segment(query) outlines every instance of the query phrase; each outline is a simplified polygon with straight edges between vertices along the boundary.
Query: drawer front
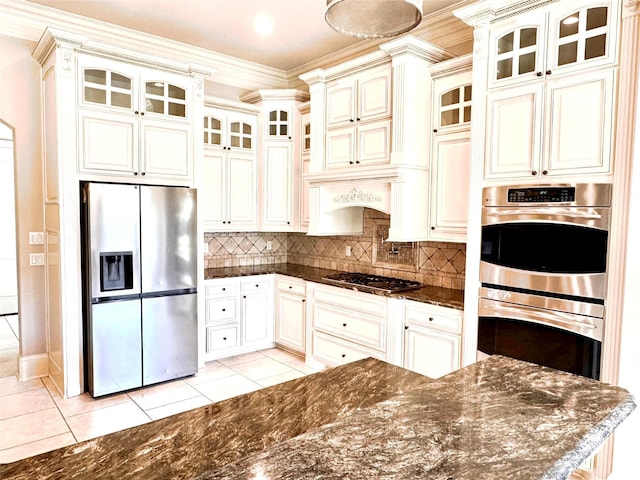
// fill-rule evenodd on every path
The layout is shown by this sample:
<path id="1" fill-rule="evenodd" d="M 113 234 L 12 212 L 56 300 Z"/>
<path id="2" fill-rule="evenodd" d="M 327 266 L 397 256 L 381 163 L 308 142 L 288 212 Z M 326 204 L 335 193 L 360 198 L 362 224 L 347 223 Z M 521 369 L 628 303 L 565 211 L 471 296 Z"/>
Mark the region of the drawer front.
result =
<path id="1" fill-rule="evenodd" d="M 314 328 L 363 345 L 380 350 L 385 350 L 385 332 L 386 320 L 379 318 L 346 311 L 340 309 L 329 305 L 320 304 L 316 303 L 313 310 L 313 314 Z"/>
<path id="2" fill-rule="evenodd" d="M 406 309 L 406 325 L 416 325 L 434 329 L 444 332 L 459 334 L 462 332 L 462 312 L 454 309 L 449 309 L 445 307 L 436 307 L 413 302 L 407 302 Z"/>
<path id="3" fill-rule="evenodd" d="M 374 351 L 340 339 L 318 332 L 313 332 L 313 341 L 312 354 L 314 358 L 328 365 L 341 365 L 365 358 L 370 357 L 376 358 L 381 360 L 385 359 L 383 353 Z"/>
<path id="4" fill-rule="evenodd" d="M 206 304 L 206 323 L 211 324 L 220 323 L 222 320 L 227 322 L 236 318 L 237 306 L 237 301 L 236 296 L 232 298 L 207 299 Z"/>
<path id="5" fill-rule="evenodd" d="M 214 352 L 228 349 L 238 347 L 239 343 L 239 329 L 237 325 L 228 325 L 230 326 L 218 327 L 211 327 L 207 328 L 207 352 Z"/>
<path id="6" fill-rule="evenodd" d="M 241 282 L 241 293 L 265 292 L 269 291 L 271 287 L 271 282 L 267 280 L 255 280 L 257 281 Z"/>
<path id="7" fill-rule="evenodd" d="M 387 298 L 383 296 L 360 292 L 354 290 L 328 286 L 324 285 L 319 285 L 315 287 L 314 298 L 317 303 L 329 304 L 372 315 L 387 318 L 388 314 Z"/>
<path id="8" fill-rule="evenodd" d="M 210 284 L 205 284 L 206 296 L 232 295 L 238 293 L 238 283 L 214 283 Z"/>
<path id="9" fill-rule="evenodd" d="M 297 281 L 290 281 L 286 279 L 279 278 L 277 282 L 277 287 L 278 291 L 284 292 L 305 297 L 306 295 L 306 283 Z"/>

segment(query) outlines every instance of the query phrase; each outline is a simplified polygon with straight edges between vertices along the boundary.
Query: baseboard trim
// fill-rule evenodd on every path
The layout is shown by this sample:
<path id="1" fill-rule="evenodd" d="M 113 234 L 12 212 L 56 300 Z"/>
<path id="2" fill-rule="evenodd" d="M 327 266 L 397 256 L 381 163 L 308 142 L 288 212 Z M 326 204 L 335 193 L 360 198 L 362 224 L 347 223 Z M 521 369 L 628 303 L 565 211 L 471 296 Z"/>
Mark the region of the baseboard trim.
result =
<path id="1" fill-rule="evenodd" d="M 18 377 L 20 381 L 30 380 L 36 378 L 45 377 L 49 375 L 49 358 L 47 353 L 27 356 L 19 356 L 18 361 Z"/>

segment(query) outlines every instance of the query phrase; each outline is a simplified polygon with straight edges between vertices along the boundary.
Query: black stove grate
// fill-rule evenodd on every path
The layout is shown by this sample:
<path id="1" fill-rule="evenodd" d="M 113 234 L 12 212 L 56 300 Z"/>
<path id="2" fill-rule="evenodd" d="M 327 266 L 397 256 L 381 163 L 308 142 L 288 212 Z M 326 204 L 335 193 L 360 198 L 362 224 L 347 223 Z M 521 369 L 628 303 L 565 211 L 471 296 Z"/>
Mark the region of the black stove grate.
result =
<path id="1" fill-rule="evenodd" d="M 367 288 L 380 291 L 391 292 L 403 291 L 417 289 L 423 287 L 421 283 L 414 281 L 395 278 L 377 275 L 358 273 L 345 272 L 326 276 L 324 279 L 330 282 L 341 285 L 348 285 Z"/>

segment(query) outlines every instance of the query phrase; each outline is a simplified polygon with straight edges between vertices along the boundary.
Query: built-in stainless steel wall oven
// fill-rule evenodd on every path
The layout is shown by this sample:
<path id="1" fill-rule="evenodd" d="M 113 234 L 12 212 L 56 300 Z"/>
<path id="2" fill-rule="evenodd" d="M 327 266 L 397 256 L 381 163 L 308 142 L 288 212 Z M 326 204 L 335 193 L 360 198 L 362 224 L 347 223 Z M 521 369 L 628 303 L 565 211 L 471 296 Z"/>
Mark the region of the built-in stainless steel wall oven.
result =
<path id="1" fill-rule="evenodd" d="M 487 187 L 483 191 L 478 344 L 478 350 L 487 354 L 501 354 L 592 378 L 599 379 L 601 350 L 604 331 L 607 245 L 610 220 L 611 184 L 557 184 L 543 185 Z"/>

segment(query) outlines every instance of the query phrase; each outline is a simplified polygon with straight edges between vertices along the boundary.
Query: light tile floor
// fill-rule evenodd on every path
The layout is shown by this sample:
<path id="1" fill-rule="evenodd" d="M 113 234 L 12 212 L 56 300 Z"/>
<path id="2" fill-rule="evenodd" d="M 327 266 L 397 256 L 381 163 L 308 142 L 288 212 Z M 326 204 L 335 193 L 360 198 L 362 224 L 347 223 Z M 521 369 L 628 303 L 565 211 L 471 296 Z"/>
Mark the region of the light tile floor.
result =
<path id="1" fill-rule="evenodd" d="M 88 393 L 68 399 L 62 398 L 48 378 L 19 382 L 16 377 L 16 371 L 3 364 L 0 381 L 0 463 L 9 462 L 141 424 L 306 375 L 315 372 L 298 357 L 282 350 L 274 348 L 209 362 L 194 376 L 115 395 L 94 399 Z M 14 348 L 17 354 L 17 337 L 15 347 L 9 342 L 8 319 L 0 316 L 0 349 L 8 359 Z"/>

